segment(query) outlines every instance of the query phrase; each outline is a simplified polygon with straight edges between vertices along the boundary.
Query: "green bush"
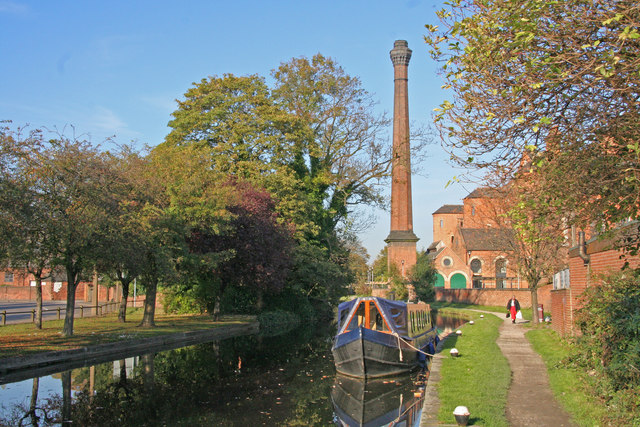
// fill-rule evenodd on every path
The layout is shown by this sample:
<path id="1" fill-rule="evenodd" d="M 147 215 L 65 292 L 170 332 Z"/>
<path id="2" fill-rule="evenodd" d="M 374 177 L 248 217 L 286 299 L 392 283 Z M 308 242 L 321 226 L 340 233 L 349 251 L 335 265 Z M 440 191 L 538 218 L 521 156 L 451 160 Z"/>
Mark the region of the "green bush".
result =
<path id="1" fill-rule="evenodd" d="M 257 296 L 253 290 L 247 287 L 240 287 L 228 286 L 223 293 L 221 300 L 221 312 L 228 314 L 256 314 Z"/>
<path id="2" fill-rule="evenodd" d="M 265 295 L 264 300 L 265 306 L 263 311 L 277 311 L 279 310 L 296 314 L 303 323 L 311 324 L 315 323 L 317 317 L 316 310 L 307 297 L 300 293 L 290 289 L 286 289 L 278 294 Z"/>
<path id="3" fill-rule="evenodd" d="M 592 372 L 597 393 L 608 403 L 612 420 L 617 423 L 640 425 L 640 274 L 636 271 L 624 270 L 602 278 L 602 284 L 588 288 L 584 294 L 584 305 L 577 313 L 577 324 L 583 333 L 577 340 L 578 356 L 575 360 Z"/>
<path id="4" fill-rule="evenodd" d="M 162 291 L 164 295 L 163 302 L 164 309 L 166 313 L 179 314 L 200 314 L 206 312 L 206 308 L 200 297 L 199 299 L 195 289 L 187 286 L 177 285 L 176 286 L 164 288 Z"/>

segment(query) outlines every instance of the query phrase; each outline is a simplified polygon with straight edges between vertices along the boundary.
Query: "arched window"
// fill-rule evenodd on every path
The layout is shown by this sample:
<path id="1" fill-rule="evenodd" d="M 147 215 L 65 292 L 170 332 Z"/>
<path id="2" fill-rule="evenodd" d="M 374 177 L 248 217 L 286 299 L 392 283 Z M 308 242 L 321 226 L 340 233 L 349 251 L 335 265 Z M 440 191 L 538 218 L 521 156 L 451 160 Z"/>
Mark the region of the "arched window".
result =
<path id="1" fill-rule="evenodd" d="M 483 288 L 482 275 L 482 263 L 480 259 L 474 258 L 470 263 L 470 267 L 472 271 L 473 275 L 472 280 L 472 288 Z"/>
<path id="2" fill-rule="evenodd" d="M 475 276 L 475 274 L 476 274 L 480 275 L 482 272 L 482 264 L 480 259 L 476 258 L 475 258 L 471 261 L 470 266 L 470 267 Z"/>
<path id="3" fill-rule="evenodd" d="M 440 219 L 440 228 L 443 228 L 443 221 L 444 220 Z"/>

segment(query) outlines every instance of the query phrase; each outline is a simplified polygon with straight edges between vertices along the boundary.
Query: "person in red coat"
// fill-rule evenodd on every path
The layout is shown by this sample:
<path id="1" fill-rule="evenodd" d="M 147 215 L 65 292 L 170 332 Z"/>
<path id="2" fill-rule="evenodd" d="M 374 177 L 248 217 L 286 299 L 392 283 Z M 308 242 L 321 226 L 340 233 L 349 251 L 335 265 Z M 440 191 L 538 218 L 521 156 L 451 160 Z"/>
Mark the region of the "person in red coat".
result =
<path id="1" fill-rule="evenodd" d="M 512 319 L 512 323 L 515 323 L 516 315 L 517 312 L 520 311 L 520 305 L 518 301 L 515 297 L 515 295 L 513 295 L 511 299 L 508 301 L 507 305 L 507 309 L 510 314 L 510 316 Z"/>

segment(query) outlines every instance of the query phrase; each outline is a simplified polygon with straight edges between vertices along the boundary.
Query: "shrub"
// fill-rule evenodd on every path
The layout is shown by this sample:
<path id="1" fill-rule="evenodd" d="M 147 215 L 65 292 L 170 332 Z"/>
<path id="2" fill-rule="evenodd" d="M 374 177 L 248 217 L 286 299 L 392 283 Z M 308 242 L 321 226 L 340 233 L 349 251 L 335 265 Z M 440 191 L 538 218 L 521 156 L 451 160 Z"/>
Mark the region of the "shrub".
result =
<path id="1" fill-rule="evenodd" d="M 164 288 L 163 291 L 164 295 L 163 302 L 164 309 L 166 313 L 181 314 L 200 314 L 205 312 L 206 308 L 202 300 L 198 297 L 195 289 L 190 287 L 177 285 L 178 286 Z"/>
<path id="2" fill-rule="evenodd" d="M 602 278 L 602 284 L 588 288 L 584 294 L 584 305 L 577 313 L 577 324 L 583 333 L 577 340 L 580 362 L 593 372 L 597 391 L 612 410 L 611 414 L 618 422 L 629 423 L 633 421 L 640 424 L 640 357 L 640 274 L 636 271 L 624 270 Z"/>

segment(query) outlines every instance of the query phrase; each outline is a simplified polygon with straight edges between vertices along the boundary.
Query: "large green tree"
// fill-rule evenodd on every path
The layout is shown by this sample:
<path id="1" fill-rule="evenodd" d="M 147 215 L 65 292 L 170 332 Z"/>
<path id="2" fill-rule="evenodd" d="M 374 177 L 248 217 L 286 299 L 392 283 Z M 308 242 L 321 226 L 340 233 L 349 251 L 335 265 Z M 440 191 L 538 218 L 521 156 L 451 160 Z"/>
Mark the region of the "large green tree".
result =
<path id="1" fill-rule="evenodd" d="M 378 184 L 388 175 L 390 163 L 389 144 L 384 138 L 387 119 L 374 113 L 372 97 L 362 86 L 359 79 L 349 76 L 334 60 L 316 54 L 312 59 L 296 58 L 282 64 L 273 72 L 274 86 L 269 88 L 264 78 L 257 76 L 240 77 L 229 75 L 204 79 L 188 90 L 169 124 L 172 129 L 163 146 L 198 146 L 210 159 L 209 169 L 245 180 L 270 192 L 277 202 L 276 208 L 282 219 L 294 225 L 297 244 L 294 257 L 297 261 L 292 277 L 297 279 L 294 287 L 309 295 L 333 299 L 341 292 L 333 292 L 351 283 L 347 268 L 348 255 L 341 234 L 351 223 L 350 216 L 353 204 L 383 204 L 383 199 Z M 318 292 L 321 287 L 334 290 Z"/>
<path id="2" fill-rule="evenodd" d="M 509 179 L 525 164 L 530 164 L 540 172 L 553 177 L 544 191 L 563 201 L 563 209 L 572 213 L 571 219 L 583 224 L 598 220 L 610 224 L 628 218 L 638 218 L 640 213 L 640 151 L 637 144 L 640 139 L 640 74 L 640 12 L 636 2 L 624 0 L 569 0 L 565 1 L 491 0 L 455 0 L 438 13 L 442 27 L 428 26 L 430 33 L 426 38 L 435 59 L 441 61 L 445 85 L 453 97 L 441 105 L 436 117 L 440 132 L 454 158 L 462 165 L 481 168 Z"/>

